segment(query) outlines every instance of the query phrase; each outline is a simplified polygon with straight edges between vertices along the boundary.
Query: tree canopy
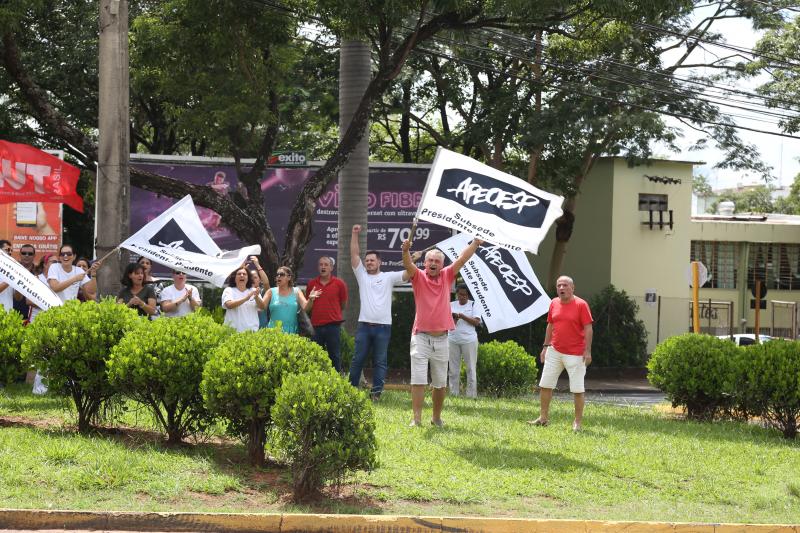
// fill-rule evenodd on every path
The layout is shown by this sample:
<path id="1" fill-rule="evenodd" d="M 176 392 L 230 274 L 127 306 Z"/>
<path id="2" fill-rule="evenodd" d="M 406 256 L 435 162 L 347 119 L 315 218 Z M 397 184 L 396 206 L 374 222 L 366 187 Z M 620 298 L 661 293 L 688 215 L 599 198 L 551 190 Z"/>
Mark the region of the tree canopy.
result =
<path id="1" fill-rule="evenodd" d="M 234 157 L 242 187 L 223 197 L 207 186 L 198 186 L 132 169 L 131 182 L 137 187 L 174 197 L 192 194 L 196 204 L 215 210 L 242 241 L 261 244 L 265 266 L 300 265 L 309 239 L 315 203 L 366 131 L 370 116 L 373 159 L 428 162 L 437 144 L 457 150 L 567 196 L 564 216 L 559 220 L 552 269 L 557 269 L 572 231 L 580 187 L 599 156 L 623 155 L 633 163 L 649 158 L 654 141 L 675 149 L 680 132 L 667 115 L 703 133 L 728 154 L 718 165 L 770 174 L 753 147 L 741 141 L 731 117 L 699 87 L 743 74 L 736 59 L 714 58 L 704 64 L 712 74 L 697 74 L 696 50 L 723 39 L 714 29 L 719 21 L 733 17 L 749 18 L 756 27 L 775 28 L 772 39 L 783 44 L 792 27 L 784 24 L 779 6 L 735 0 L 708 3 L 684 0 L 578 2 L 574 0 L 519 1 L 444 0 L 434 1 L 254 0 L 245 3 L 231 0 L 142 0 L 131 3 L 131 150 L 164 154 L 175 153 Z M 0 121 L 13 139 L 43 146 L 64 146 L 72 159 L 93 170 L 97 149 L 97 3 L 84 0 L 10 0 L 0 5 L 0 87 L 3 91 Z M 269 156 L 279 143 L 301 140 L 315 157 L 327 161 L 306 184 L 293 207 L 285 247 L 279 251 L 259 185 Z M 373 59 L 372 76 L 349 128 L 338 132 L 336 86 L 339 42 L 355 37 L 370 43 Z M 762 90 L 792 90 L 790 83 Z"/>

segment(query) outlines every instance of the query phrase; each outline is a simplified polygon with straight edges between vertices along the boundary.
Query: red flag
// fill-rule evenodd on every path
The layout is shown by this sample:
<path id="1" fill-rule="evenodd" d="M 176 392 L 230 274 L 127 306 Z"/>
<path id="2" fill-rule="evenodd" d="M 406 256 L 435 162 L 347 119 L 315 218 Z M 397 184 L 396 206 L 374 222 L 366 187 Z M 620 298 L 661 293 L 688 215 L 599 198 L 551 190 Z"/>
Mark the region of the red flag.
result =
<path id="1" fill-rule="evenodd" d="M 40 202 L 63 203 L 83 213 L 83 201 L 76 191 L 80 170 L 56 157 L 32 146 L 0 140 L 0 203 L 31 202 Z"/>

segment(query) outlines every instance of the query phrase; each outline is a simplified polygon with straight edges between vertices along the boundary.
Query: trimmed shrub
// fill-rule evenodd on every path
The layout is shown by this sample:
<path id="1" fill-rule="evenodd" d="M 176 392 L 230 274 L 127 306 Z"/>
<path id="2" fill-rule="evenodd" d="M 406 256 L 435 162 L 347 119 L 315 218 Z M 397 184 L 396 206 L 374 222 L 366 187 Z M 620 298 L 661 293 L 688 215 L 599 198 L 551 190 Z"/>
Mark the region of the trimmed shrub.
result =
<path id="1" fill-rule="evenodd" d="M 608 367 L 637 367 L 643 365 L 647 356 L 647 332 L 644 322 L 637 318 L 638 306 L 634 300 L 629 297 L 625 291 L 618 291 L 612 284 L 590 299 L 589 303 L 593 318 L 592 365 Z"/>
<path id="2" fill-rule="evenodd" d="M 82 303 L 74 300 L 40 313 L 34 322 L 28 326 L 22 348 L 22 355 L 25 362 L 39 369 L 46 378 L 50 390 L 56 393 L 70 396 L 74 400 L 78 416 L 78 430 L 86 433 L 90 428 L 90 423 L 95 420 L 102 406 L 115 395 L 116 391 L 109 382 L 106 367 L 111 350 L 127 332 L 148 324 L 138 316 L 136 311 L 109 298 L 99 303 L 92 301 Z"/>
<path id="3" fill-rule="evenodd" d="M 537 375 L 537 369 L 536 358 L 527 353 L 520 345 L 513 341 L 500 342 L 492 341 L 478 346 L 477 373 L 477 384 L 480 391 L 490 395 L 499 396 L 511 396 L 529 392 L 536 381 Z"/>
<path id="4" fill-rule="evenodd" d="M 229 422 L 229 431 L 247 442 L 249 458 L 253 465 L 264 465 L 264 448 L 266 441 L 266 430 L 271 421 L 270 410 L 275 400 L 275 395 L 285 375 L 313 370 L 327 370 L 332 368 L 327 354 L 322 347 L 308 339 L 273 328 L 267 328 L 254 332 L 246 332 L 233 334 L 220 344 L 211 354 L 204 368 L 201 390 L 206 406 L 213 414 L 226 418 Z"/>
<path id="5" fill-rule="evenodd" d="M 108 372 L 111 383 L 123 393 L 147 406 L 166 433 L 170 444 L 177 444 L 188 435 L 202 431 L 211 419 L 203 403 L 199 388 L 208 354 L 234 331 L 230 328 L 218 324 L 209 316 L 193 314 L 180 318 L 165 318 L 152 322 L 147 327 L 128 332 L 113 349 L 108 364 Z"/>
<path id="6" fill-rule="evenodd" d="M 22 316 L 15 310 L 6 310 L 0 305 L 0 384 L 4 384 L 14 380 L 18 376 L 22 373 L 23 367 L 20 355 L 20 349 L 23 341 L 24 333 L 24 328 Z"/>
<path id="7" fill-rule="evenodd" d="M 800 417 L 800 341 L 791 341 L 776 340 L 758 345 L 747 346 L 743 349 L 747 364 L 743 366 L 745 378 L 743 388 L 743 403 L 748 412 L 755 416 L 759 416 L 773 426 L 781 430 L 786 438 L 796 439 Z"/>
<path id="8" fill-rule="evenodd" d="M 685 407 L 689 418 L 711 420 L 721 413 L 730 412 L 736 405 L 736 391 L 740 374 L 738 370 L 743 353 L 736 345 L 728 340 L 706 335 L 688 333 L 667 339 L 657 346 L 648 363 L 648 379 L 656 387 L 663 391 L 672 402 L 673 407 L 681 406 Z"/>
<path id="9" fill-rule="evenodd" d="M 348 473 L 360 470 L 369 470 L 377 466 L 376 451 L 375 425 L 373 407 L 367 397 L 334 372 L 318 370 L 301 374 L 287 376 L 278 392 L 272 411 L 272 417 L 276 429 L 275 438 L 278 449 L 286 455 L 291 464 L 294 499 L 299 501 L 318 492 L 328 480 L 340 484 Z"/>

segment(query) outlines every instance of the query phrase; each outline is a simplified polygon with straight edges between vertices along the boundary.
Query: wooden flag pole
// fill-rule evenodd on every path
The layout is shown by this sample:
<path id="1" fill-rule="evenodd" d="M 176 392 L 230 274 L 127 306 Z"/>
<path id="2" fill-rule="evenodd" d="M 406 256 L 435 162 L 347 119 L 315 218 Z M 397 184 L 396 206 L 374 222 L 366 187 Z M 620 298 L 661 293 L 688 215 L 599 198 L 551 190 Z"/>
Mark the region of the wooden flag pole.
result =
<path id="1" fill-rule="evenodd" d="M 114 253 L 118 251 L 120 247 L 118 246 L 117 246 L 110 251 L 101 258 L 97 260 L 93 261 L 96 262 L 100 262 L 102 265 L 102 262 Z"/>
<path id="2" fill-rule="evenodd" d="M 413 241 L 418 221 L 417 217 L 415 216 L 412 222 L 412 224 L 408 240 L 409 240 L 410 244 L 413 244 Z"/>

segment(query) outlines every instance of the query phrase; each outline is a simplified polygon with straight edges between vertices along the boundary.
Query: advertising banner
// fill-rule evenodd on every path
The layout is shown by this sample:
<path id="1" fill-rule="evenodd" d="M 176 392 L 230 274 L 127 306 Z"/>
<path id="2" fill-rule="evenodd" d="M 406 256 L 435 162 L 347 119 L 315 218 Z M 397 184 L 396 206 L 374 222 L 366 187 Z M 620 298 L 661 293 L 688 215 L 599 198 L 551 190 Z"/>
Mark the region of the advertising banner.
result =
<path id="1" fill-rule="evenodd" d="M 402 269 L 401 242 L 409 236 L 411 224 L 421 197 L 427 175 L 427 168 L 374 168 L 370 169 L 367 248 L 380 251 L 384 270 Z M 305 182 L 315 171 L 316 167 L 296 168 L 267 168 L 261 183 L 267 217 L 277 240 L 279 252 L 283 250 L 290 212 Z M 298 275 L 299 282 L 304 283 L 318 275 L 316 268 L 317 258 L 322 255 L 337 257 L 339 196 L 338 185 L 334 180 L 322 195 L 317 203 L 312 238 L 307 249 L 303 266 Z M 221 195 L 239 188 L 233 163 L 212 164 L 189 162 L 171 163 L 133 160 L 132 166 L 192 183 L 212 186 Z M 131 201 L 131 232 L 137 231 L 172 205 L 177 200 L 132 188 Z M 197 212 L 204 227 L 216 244 L 224 250 L 238 249 L 250 243 L 243 243 L 223 224 L 219 215 L 211 210 L 197 206 Z M 423 223 L 416 228 L 414 239 L 414 249 L 418 250 L 434 244 L 450 236 L 453 231 L 433 224 Z M 166 270 L 159 271 L 154 265 L 155 272 L 161 276 Z M 345 238 L 350 240 L 349 230 Z"/>
<path id="2" fill-rule="evenodd" d="M 62 224 L 62 204 L 34 202 L 30 203 L 22 202 L 9 204 L 0 204 L 0 238 L 12 241 L 13 257 L 19 258 L 19 251 L 22 246 L 29 244 L 34 246 L 36 252 L 35 261 L 39 260 L 44 254 L 57 252 L 61 242 Z"/>

